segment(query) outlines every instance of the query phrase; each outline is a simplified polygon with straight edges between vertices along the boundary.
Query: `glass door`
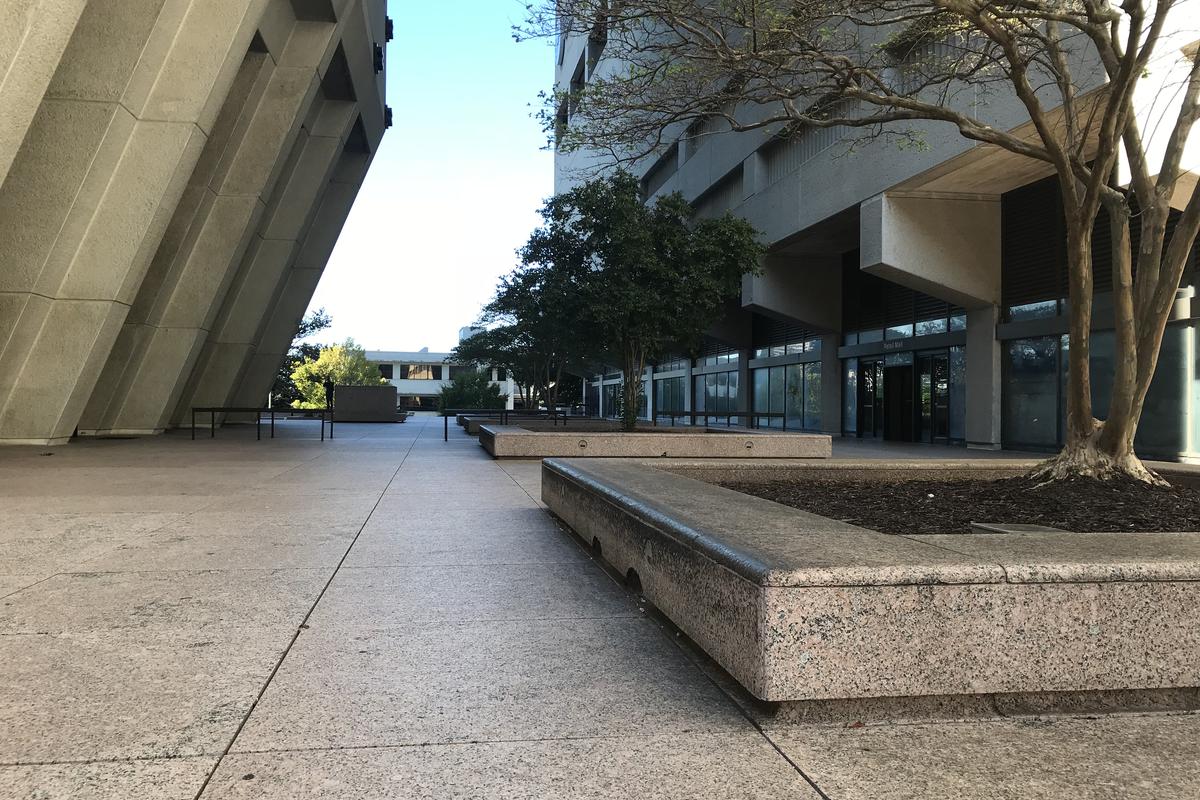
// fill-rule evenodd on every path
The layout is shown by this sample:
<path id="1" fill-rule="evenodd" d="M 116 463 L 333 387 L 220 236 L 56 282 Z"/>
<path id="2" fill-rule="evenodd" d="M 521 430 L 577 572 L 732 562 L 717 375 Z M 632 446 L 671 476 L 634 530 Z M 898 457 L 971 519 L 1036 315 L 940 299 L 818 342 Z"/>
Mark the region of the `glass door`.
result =
<path id="1" fill-rule="evenodd" d="M 860 359 L 858 410 L 858 431 L 860 437 L 871 438 L 882 438 L 884 430 L 884 367 L 882 359 L 865 359 Z"/>
<path id="2" fill-rule="evenodd" d="M 949 366 L 948 353 L 926 353 L 919 355 L 917 363 L 918 373 L 916 386 L 918 415 L 918 441 L 929 443 L 949 443 Z"/>

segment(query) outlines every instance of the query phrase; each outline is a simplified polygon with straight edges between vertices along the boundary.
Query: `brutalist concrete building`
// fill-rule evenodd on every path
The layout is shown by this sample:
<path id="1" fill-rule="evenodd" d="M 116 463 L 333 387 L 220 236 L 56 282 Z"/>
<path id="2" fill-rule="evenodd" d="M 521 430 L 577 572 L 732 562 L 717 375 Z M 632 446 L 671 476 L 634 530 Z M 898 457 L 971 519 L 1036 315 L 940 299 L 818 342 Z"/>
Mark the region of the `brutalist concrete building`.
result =
<path id="1" fill-rule="evenodd" d="M 1046 165 L 968 141 L 948 125 L 927 124 L 923 148 L 902 149 L 889 139 L 864 140 L 856 129 L 808 129 L 797 137 L 781 138 L 771 129 L 736 134 L 718 118 L 677 132 L 677 139 L 637 168 L 647 197 L 679 190 L 701 216 L 733 212 L 754 224 L 769 247 L 762 275 L 744 280 L 740 301 L 711 333 L 703 353 L 672 358 L 647 370 L 647 416 L 702 411 L 717 423 L 761 413 L 760 423 L 845 436 L 989 448 L 1056 450 L 1064 437 L 1067 340 L 1065 235 L 1056 180 Z M 1136 444 L 1140 454 L 1173 459 L 1200 458 L 1200 373 L 1197 360 L 1196 270 L 1189 266 L 1180 287 Z M 1103 216 L 1094 236 L 1096 295 L 1093 371 L 1095 412 L 1102 417 L 1107 409 L 1113 345 L 1107 229 Z M 555 48 L 557 88 L 579 87 L 598 72 L 616 67 L 605 59 L 602 40 L 570 33 Z M 1020 101 L 1000 94 L 974 111 L 996 128 L 1023 132 L 1031 123 Z M 587 404 L 594 413 L 615 410 L 621 374 L 588 375 Z M 567 189 L 596 163 L 576 151 L 556 157 L 556 191 Z M 1191 46 L 1194 24 L 1160 44 L 1164 60 Z M 1159 63 L 1160 86 L 1147 86 L 1146 110 L 1177 75 Z M 1099 85 L 1099 71 L 1077 78 Z M 559 119 L 567 122 L 572 111 L 564 102 Z M 1194 178 L 1177 203 L 1182 209 Z"/>
<path id="2" fill-rule="evenodd" d="M 391 116 L 384 103 L 385 48 L 392 29 L 382 0 L 16 0 L 0 6 L 0 323 L 0 442 L 58 444 L 77 434 L 152 434 L 178 424 L 193 406 L 262 406 Z"/>

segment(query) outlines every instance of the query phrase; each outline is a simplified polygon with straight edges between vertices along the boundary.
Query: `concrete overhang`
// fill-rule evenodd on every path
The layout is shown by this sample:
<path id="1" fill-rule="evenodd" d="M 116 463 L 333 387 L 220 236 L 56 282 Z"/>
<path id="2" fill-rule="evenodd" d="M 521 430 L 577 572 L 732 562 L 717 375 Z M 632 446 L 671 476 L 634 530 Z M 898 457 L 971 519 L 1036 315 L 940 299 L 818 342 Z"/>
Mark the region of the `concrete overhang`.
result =
<path id="1" fill-rule="evenodd" d="M 860 208 L 860 267 L 866 272 L 966 308 L 974 308 L 998 304 L 1000 300 L 1001 276 L 1001 220 L 1000 197 L 990 195 L 885 193 L 865 201 Z"/>

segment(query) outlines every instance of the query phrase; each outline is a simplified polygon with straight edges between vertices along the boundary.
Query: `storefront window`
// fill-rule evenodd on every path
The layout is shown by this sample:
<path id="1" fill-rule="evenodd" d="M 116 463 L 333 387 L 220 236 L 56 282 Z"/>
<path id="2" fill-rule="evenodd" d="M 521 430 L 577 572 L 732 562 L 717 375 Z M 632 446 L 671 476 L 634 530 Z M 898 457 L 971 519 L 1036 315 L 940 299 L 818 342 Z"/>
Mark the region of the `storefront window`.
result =
<path id="1" fill-rule="evenodd" d="M 950 394 L 949 429 L 949 435 L 952 440 L 965 441 L 965 423 L 966 401 L 965 393 L 966 383 L 966 363 L 965 348 L 961 346 L 949 347 Z"/>
<path id="2" fill-rule="evenodd" d="M 804 427 L 804 364 L 788 365 L 786 369 L 785 409 L 787 427 L 791 429 Z"/>
<path id="3" fill-rule="evenodd" d="M 910 338 L 914 335 L 913 333 L 914 327 L 912 323 L 889 326 L 885 332 L 885 340 L 892 340 Z"/>
<path id="4" fill-rule="evenodd" d="M 821 363 L 814 362 L 804 365 L 804 381 L 805 387 L 804 420 L 803 427 L 808 430 L 820 430 L 822 424 L 821 405 L 822 384 Z"/>
<path id="5" fill-rule="evenodd" d="M 850 358 L 843 362 L 844 377 L 842 397 L 842 423 L 843 431 L 847 433 L 856 433 L 858 411 L 857 407 L 858 387 L 858 359 Z"/>
<path id="6" fill-rule="evenodd" d="M 1003 433 L 1005 441 L 1014 445 L 1053 447 L 1058 443 L 1059 401 L 1058 397 L 1060 337 L 1027 338 L 1007 342 L 1004 384 L 1005 397 L 1003 419 Z"/>

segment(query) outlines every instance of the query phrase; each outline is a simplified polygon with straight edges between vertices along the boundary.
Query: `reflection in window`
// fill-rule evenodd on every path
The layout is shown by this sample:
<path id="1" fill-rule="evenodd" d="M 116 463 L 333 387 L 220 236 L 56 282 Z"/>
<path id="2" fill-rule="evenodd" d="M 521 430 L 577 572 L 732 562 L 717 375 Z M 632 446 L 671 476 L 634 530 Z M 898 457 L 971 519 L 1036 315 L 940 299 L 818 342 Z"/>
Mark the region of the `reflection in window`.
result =
<path id="1" fill-rule="evenodd" d="M 1005 370 L 1003 432 L 1005 441 L 1018 445 L 1054 447 L 1058 440 L 1058 421 L 1059 337 L 1040 337 L 1036 338 L 1013 340 L 1007 343 Z"/>
<path id="2" fill-rule="evenodd" d="M 842 399 L 842 420 L 844 432 L 853 433 L 857 431 L 858 364 L 858 359 L 850 358 L 843 361 L 844 377 Z"/>
<path id="3" fill-rule="evenodd" d="M 912 323 L 889 326 L 885 332 L 885 340 L 893 340 L 913 337 L 913 329 L 914 327 Z"/>
<path id="4" fill-rule="evenodd" d="M 950 394 L 949 402 L 950 406 L 949 415 L 949 437 L 954 440 L 965 440 L 965 423 L 966 401 L 965 395 L 966 379 L 966 363 L 965 348 L 961 346 L 956 346 L 949 349 Z"/>
<path id="5" fill-rule="evenodd" d="M 942 318 L 937 319 L 923 320 L 916 323 L 915 335 L 920 336 L 946 333 L 948 324 L 947 319 Z"/>
<path id="6" fill-rule="evenodd" d="M 1059 302 L 1055 300 L 1049 300 L 1013 306 L 1007 308 L 1007 316 L 1009 321 L 1015 321 L 1050 318 L 1059 315 Z"/>

